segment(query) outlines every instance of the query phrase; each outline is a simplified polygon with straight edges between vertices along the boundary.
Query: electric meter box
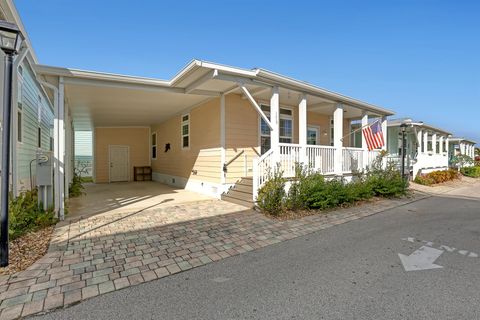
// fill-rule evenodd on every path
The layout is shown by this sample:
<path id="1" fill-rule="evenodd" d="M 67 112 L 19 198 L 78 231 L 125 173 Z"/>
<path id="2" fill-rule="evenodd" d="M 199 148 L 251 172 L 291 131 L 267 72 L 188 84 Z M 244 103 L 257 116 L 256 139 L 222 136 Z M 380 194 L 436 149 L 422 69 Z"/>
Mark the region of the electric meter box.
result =
<path id="1" fill-rule="evenodd" d="M 46 151 L 37 151 L 36 166 L 36 183 L 38 187 L 45 186 L 52 186 L 53 182 L 53 153 Z"/>

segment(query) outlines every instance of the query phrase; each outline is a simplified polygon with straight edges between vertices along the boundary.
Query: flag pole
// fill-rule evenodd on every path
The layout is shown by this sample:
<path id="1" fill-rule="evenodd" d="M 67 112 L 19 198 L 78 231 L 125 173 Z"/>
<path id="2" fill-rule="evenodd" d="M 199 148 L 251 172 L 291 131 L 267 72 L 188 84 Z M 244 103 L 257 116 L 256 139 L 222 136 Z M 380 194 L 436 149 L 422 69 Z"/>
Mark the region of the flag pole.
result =
<path id="1" fill-rule="evenodd" d="M 344 138 L 349 136 L 363 129 L 368 126 L 370 126 L 381 120 L 379 119 L 376 120 L 372 123 L 371 124 L 367 124 L 351 132 L 346 135 L 345 135 L 340 139 L 343 143 Z"/>

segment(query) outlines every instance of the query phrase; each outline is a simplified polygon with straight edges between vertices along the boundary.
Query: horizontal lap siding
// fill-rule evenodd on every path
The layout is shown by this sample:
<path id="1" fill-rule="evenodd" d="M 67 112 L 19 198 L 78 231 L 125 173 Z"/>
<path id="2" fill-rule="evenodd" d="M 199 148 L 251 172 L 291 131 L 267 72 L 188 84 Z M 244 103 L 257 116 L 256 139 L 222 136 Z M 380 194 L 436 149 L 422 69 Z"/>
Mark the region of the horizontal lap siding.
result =
<path id="1" fill-rule="evenodd" d="M 205 103 L 193 109 L 189 112 L 190 116 L 190 147 L 182 150 L 181 139 L 181 113 L 162 123 L 151 127 L 152 133 L 157 132 L 157 159 L 152 159 L 152 168 L 154 172 L 190 179 L 216 183 L 220 183 L 221 167 L 220 134 L 220 99 L 216 98 Z M 170 143 L 170 150 L 165 153 L 165 144 Z"/>
<path id="2" fill-rule="evenodd" d="M 252 176 L 253 159 L 259 156 L 259 117 L 257 112 L 248 101 L 235 94 L 231 94 L 226 97 L 225 112 L 226 126 L 226 162 L 228 162 L 236 156 L 240 152 L 244 149 L 244 153 L 227 167 L 226 183 L 234 183 L 245 176 L 244 168 L 245 164 L 244 154 L 247 156 L 247 168 L 249 169 L 246 176 Z"/>
<path id="3" fill-rule="evenodd" d="M 149 128 L 119 127 L 117 128 L 95 128 L 95 158 L 94 162 L 95 168 L 95 177 L 97 183 L 102 183 L 109 182 L 109 145 L 124 145 L 129 146 L 129 161 L 130 167 L 129 172 L 130 180 L 133 180 L 133 166 L 148 166 L 150 163 L 150 151 L 149 146 L 150 132 Z"/>
<path id="4" fill-rule="evenodd" d="M 231 94 L 226 97 L 226 105 L 225 109 L 226 119 L 226 162 L 228 162 L 243 150 L 245 152 L 230 164 L 227 166 L 226 183 L 234 183 L 245 175 L 245 161 L 247 164 L 247 176 L 252 176 L 253 159 L 259 156 L 259 115 L 248 100 L 242 99 L 240 95 L 235 94 Z M 321 114 L 313 112 L 307 112 L 307 125 L 320 126 L 319 137 L 320 145 L 330 145 L 330 115 Z M 298 143 L 299 132 L 298 113 L 298 106 L 284 106 L 280 106 L 293 110 L 293 143 Z M 344 119 L 344 135 L 349 134 L 349 127 L 350 119 Z M 349 146 L 349 139 L 345 138 L 344 146 Z M 246 161 L 244 157 L 246 154 Z"/>
<path id="5" fill-rule="evenodd" d="M 23 133 L 22 142 L 17 144 L 17 168 L 18 190 L 25 190 L 30 189 L 30 162 L 35 159 L 38 148 L 38 127 L 41 127 L 41 150 L 50 151 L 50 138 L 53 131 L 53 126 L 54 114 L 51 106 L 47 98 L 44 94 L 34 77 L 33 71 L 27 65 L 23 64 L 22 110 L 23 124 Z M 41 96 L 41 122 L 38 121 L 38 97 Z M 35 177 L 36 165 L 32 162 L 32 179 L 35 184 Z M 13 128 L 17 131 L 17 124 L 15 123 Z"/>

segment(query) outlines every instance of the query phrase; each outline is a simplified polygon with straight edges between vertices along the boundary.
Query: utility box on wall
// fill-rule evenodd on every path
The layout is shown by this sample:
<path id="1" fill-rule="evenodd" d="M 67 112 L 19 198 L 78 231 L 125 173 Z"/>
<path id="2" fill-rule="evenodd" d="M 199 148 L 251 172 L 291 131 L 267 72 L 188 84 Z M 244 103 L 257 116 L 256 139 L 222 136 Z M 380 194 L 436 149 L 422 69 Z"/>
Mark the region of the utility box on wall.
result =
<path id="1" fill-rule="evenodd" d="M 36 161 L 36 182 L 38 189 L 38 197 L 39 205 L 42 205 L 44 210 L 53 207 L 53 153 L 46 151 L 38 151 Z"/>

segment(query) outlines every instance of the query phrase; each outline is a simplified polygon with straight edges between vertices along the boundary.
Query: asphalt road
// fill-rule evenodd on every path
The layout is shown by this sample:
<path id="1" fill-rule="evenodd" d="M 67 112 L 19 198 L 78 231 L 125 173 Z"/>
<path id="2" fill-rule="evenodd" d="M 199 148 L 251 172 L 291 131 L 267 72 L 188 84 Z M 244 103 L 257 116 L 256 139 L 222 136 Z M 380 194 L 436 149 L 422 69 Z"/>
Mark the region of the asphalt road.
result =
<path id="1" fill-rule="evenodd" d="M 156 281 L 101 296 L 72 307 L 45 315 L 42 319 L 291 319 L 480 319 L 480 258 L 474 256 L 480 252 L 480 190 L 470 190 L 470 195 L 478 195 L 479 198 L 433 197 L 422 200 L 366 218 L 334 227 L 306 236 L 227 259 Z M 443 268 L 406 272 L 397 254 L 409 255 L 424 245 L 441 250 L 440 256 L 433 262 Z"/>

